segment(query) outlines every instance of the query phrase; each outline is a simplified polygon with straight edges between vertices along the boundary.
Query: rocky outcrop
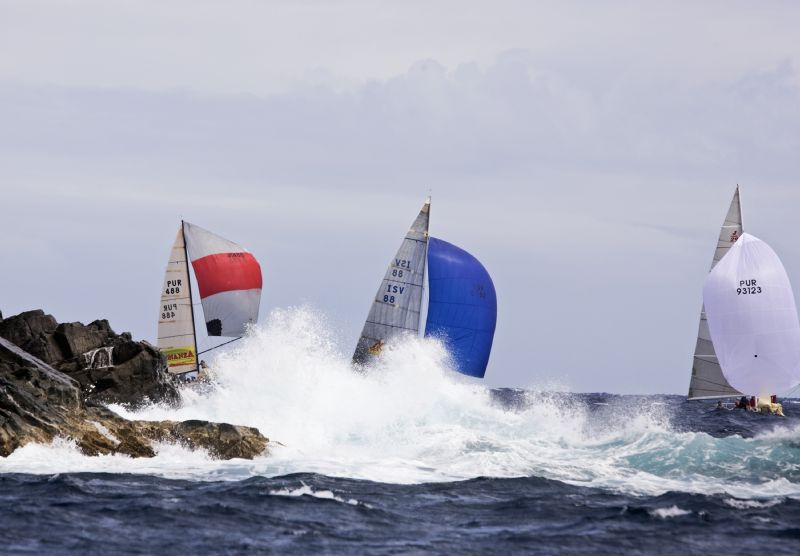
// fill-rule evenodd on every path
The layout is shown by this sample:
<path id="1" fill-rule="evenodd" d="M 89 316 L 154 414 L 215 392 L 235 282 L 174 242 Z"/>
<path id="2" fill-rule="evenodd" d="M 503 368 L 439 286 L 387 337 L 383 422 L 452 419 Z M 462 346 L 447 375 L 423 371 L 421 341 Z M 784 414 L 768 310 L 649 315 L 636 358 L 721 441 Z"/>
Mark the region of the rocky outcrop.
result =
<path id="1" fill-rule="evenodd" d="M 53 316 L 46 314 L 41 310 L 33 310 L 0 320 L 0 336 L 11 342 L 42 361 L 75 379 L 79 384 L 86 400 L 104 403 L 120 403 L 134 408 L 150 402 L 175 404 L 179 402 L 180 396 L 173 378 L 167 370 L 165 359 L 158 349 L 146 342 L 134 342 L 129 333 L 115 334 L 107 320 L 97 320 L 87 325 L 77 322 L 59 324 Z"/>
<path id="2" fill-rule="evenodd" d="M 154 442 L 177 442 L 192 448 L 201 448 L 218 458 L 252 458 L 266 452 L 268 440 L 255 428 L 193 420 L 184 422 L 127 420 L 92 400 L 86 400 L 79 382 L 0 336 L 0 456 L 8 456 L 16 449 L 30 442 L 47 443 L 58 437 L 71 438 L 83 453 L 88 455 L 111 454 L 124 454 L 134 457 L 152 457 L 155 453 Z M 17 338 L 32 341 L 28 345 L 41 347 L 41 334 L 27 334 L 26 330 L 41 330 L 45 325 L 50 329 L 52 323 L 42 314 L 27 320 L 28 328 L 19 333 Z M 87 344 L 74 343 L 82 350 Z"/>

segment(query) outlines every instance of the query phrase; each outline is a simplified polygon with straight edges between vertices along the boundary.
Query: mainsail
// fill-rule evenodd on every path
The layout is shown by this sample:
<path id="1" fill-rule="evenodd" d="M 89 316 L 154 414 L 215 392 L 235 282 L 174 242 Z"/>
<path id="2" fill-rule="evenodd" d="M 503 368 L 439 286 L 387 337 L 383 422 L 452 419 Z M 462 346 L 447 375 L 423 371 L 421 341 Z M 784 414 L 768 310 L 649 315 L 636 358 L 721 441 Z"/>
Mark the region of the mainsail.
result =
<path id="1" fill-rule="evenodd" d="M 703 296 L 712 339 L 724 374 L 730 384 L 738 390 L 753 395 L 766 396 L 786 391 L 800 383 L 800 323 L 790 282 L 780 259 L 766 243 L 748 234 L 743 234 L 707 277 L 704 284 Z"/>
<path id="2" fill-rule="evenodd" d="M 428 266 L 429 300 L 425 335 L 441 338 L 448 347 L 458 372 L 483 379 L 489 358 L 495 329 L 497 308 L 494 285 L 484 266 L 471 254 L 456 246 L 436 238 L 430 238 L 428 250 Z"/>
<path id="3" fill-rule="evenodd" d="M 428 237 L 430 206 L 430 198 L 428 198 L 405 237 L 397 253 L 390 263 L 372 304 L 353 357 L 356 363 L 365 364 L 371 356 L 377 355 L 388 340 L 394 336 L 404 333 L 419 334 L 420 318 L 423 295 L 424 274 Z"/>
<path id="4" fill-rule="evenodd" d="M 188 266 L 188 260 L 192 263 L 202 304 L 208 336 L 242 336 L 247 324 L 257 322 L 262 282 L 260 266 L 254 257 L 245 249 L 198 226 L 183 222 L 179 230 L 170 255 L 161 296 L 160 314 L 158 324 L 158 347 L 166 355 L 170 372 L 178 374 L 196 371 L 198 366 L 198 354 L 194 322 L 193 297 Z"/>
<path id="5" fill-rule="evenodd" d="M 698 334 L 694 357 L 688 396 L 688 400 L 736 396 L 742 394 L 732 387 L 725 378 L 719 364 L 707 323 L 705 307 L 701 310 Z M 737 187 L 721 230 L 711 266 L 711 271 L 735 243 L 743 233 L 741 209 L 739 191 Z"/>
<path id="6" fill-rule="evenodd" d="M 179 374 L 197 370 L 197 350 L 194 326 L 194 319 L 183 226 L 178 231 L 170 255 L 161 292 L 160 314 L 158 322 L 158 347 L 166 355 L 169 371 Z"/>

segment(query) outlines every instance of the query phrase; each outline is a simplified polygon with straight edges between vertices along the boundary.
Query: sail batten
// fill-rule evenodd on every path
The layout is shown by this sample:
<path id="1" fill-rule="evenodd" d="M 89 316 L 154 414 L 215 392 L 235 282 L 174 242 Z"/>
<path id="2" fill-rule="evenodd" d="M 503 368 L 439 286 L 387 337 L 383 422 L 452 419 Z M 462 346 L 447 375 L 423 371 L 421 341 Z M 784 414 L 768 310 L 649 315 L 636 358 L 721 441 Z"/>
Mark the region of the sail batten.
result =
<path id="1" fill-rule="evenodd" d="M 354 362 L 361 364 L 367 363 L 371 357 L 380 353 L 384 344 L 396 335 L 405 333 L 418 334 L 420 327 L 430 210 L 430 199 L 427 199 L 411 226 L 395 256 L 390 262 L 383 279 L 373 300 L 353 357 Z"/>
<path id="2" fill-rule="evenodd" d="M 715 352 L 708 326 L 705 307 L 701 311 L 688 395 L 688 400 L 699 399 L 706 399 L 738 396 L 742 394 L 729 385 L 723 374 Z M 711 265 L 711 271 L 725 255 L 743 233 L 742 216 L 739 190 L 737 186 L 720 232 Z"/>

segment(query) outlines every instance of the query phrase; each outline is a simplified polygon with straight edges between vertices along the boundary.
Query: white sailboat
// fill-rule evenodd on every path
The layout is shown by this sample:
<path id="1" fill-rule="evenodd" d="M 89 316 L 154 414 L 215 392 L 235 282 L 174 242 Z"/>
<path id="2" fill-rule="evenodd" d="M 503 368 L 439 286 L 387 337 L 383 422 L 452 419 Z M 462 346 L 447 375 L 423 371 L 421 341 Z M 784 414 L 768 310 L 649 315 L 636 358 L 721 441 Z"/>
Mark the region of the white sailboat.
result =
<path id="1" fill-rule="evenodd" d="M 774 394 L 786 392 L 800 383 L 800 326 L 794 296 L 788 276 L 777 254 L 764 241 L 744 232 L 705 279 L 703 297 L 710 333 L 721 369 L 728 383 L 737 390 L 757 397 L 756 409 L 782 414 L 782 407 L 775 402 Z"/>
<path id="2" fill-rule="evenodd" d="M 214 234 L 198 226 L 182 221 L 171 250 L 162 287 L 158 324 L 158 346 L 167 358 L 169 371 L 185 378 L 195 378 L 199 370 L 198 350 L 195 323 L 194 298 L 188 264 L 190 260 L 196 279 L 208 336 L 242 337 L 247 325 L 257 322 L 262 285 L 261 267 L 252 254 L 239 245 Z"/>
<path id="3" fill-rule="evenodd" d="M 380 354 L 386 343 L 404 334 L 432 336 L 442 340 L 450 352 L 457 371 L 475 377 L 483 378 L 489 360 L 496 322 L 496 293 L 490 276 L 481 263 L 466 251 L 441 239 L 429 237 L 430 201 L 428 197 L 387 269 L 373 301 L 353 357 L 354 362 L 363 365 Z M 425 285 L 429 287 L 427 308 L 423 307 Z"/>
<path id="4" fill-rule="evenodd" d="M 704 306 L 701 311 L 688 395 L 689 400 L 725 398 L 743 395 L 729 384 L 722 371 L 712 342 Z M 738 185 L 720 231 L 710 270 L 711 272 L 743 233 L 742 215 Z"/>

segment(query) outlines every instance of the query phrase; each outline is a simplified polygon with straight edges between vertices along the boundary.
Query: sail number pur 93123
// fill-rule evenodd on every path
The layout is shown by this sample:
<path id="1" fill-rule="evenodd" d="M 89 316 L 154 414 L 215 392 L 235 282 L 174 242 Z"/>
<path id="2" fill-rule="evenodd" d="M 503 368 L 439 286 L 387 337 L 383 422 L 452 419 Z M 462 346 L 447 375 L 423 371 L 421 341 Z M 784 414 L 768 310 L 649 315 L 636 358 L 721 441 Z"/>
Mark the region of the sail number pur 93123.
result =
<path id="1" fill-rule="evenodd" d="M 759 294 L 763 291 L 761 286 L 757 285 L 757 279 L 750 279 L 748 280 L 739 280 L 739 286 L 736 290 L 738 295 L 748 295 Z"/>

